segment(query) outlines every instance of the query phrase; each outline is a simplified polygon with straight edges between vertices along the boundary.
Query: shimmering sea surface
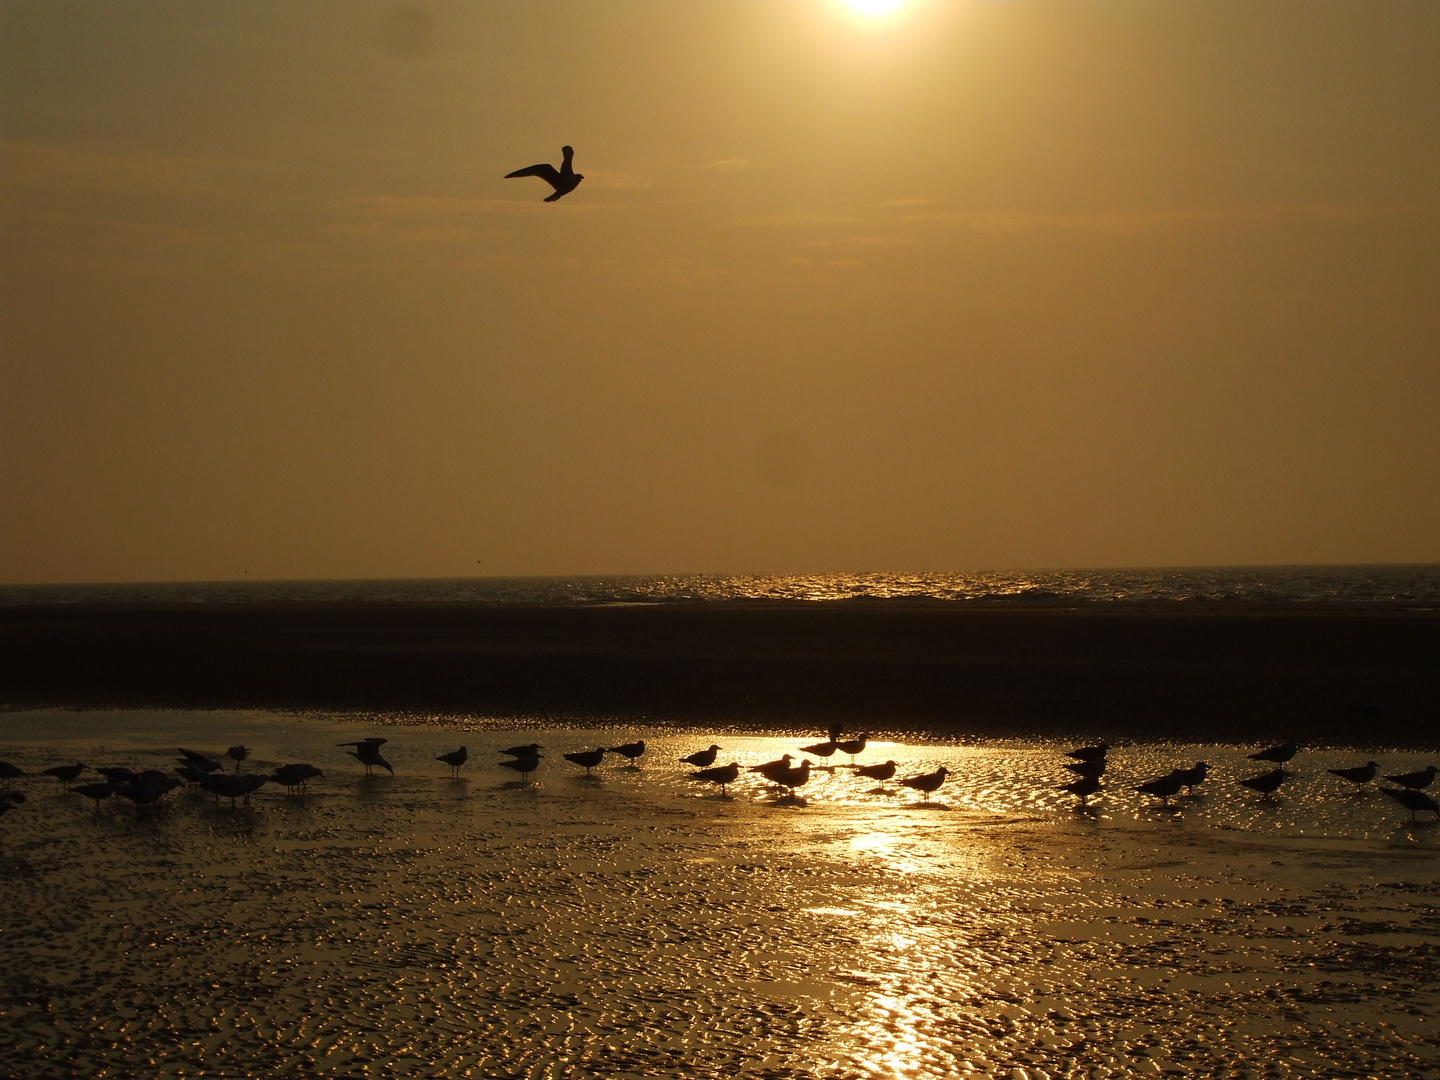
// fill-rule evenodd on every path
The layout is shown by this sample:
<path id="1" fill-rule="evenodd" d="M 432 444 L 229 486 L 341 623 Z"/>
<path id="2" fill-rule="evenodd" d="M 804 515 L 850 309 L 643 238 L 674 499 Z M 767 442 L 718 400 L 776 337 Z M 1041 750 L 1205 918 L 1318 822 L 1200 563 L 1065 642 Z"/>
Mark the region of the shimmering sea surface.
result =
<path id="1" fill-rule="evenodd" d="M 720 761 L 754 765 L 820 740 L 820 735 L 502 726 L 217 713 L 13 713 L 0 716 L 0 757 L 34 773 L 61 760 L 167 768 L 179 744 L 217 753 L 241 740 L 253 749 L 246 771 L 304 759 L 326 770 L 302 796 L 267 787 L 240 809 L 181 791 L 150 813 L 110 800 L 98 810 L 43 776 L 17 781 L 30 799 L 0 821 L 0 1060 L 13 1075 L 36 1077 L 317 1075 L 459 1077 L 1099 1077 L 1160 1074 L 1235 1077 L 1422 1076 L 1440 1066 L 1440 834 L 1371 787 L 1360 791 L 1324 771 L 1370 756 L 1301 749 L 1277 800 L 1265 801 L 1234 781 L 1266 770 L 1243 756 L 1255 747 L 1153 743 L 1112 747 L 1104 789 L 1084 812 L 1063 792 L 1062 746 L 1042 742 L 870 744 L 859 762 L 897 761 L 901 778 L 945 766 L 953 772 L 928 805 L 911 789 L 857 778 L 839 753 L 790 800 L 747 771 L 726 798 L 689 778 L 678 756 L 719 742 Z M 1211 778 L 1167 809 L 1133 785 L 1198 760 L 1210 762 Z M 613 755 L 588 779 L 562 753 L 644 737 L 648 749 L 634 770 Z M 380 734 L 396 774 L 368 780 L 336 742 Z M 532 784 L 496 767 L 499 747 L 536 740 L 547 755 Z M 456 782 L 433 757 L 463 742 L 472 756 Z M 1430 764 L 1424 754 L 1376 753 L 1384 773 Z"/>
<path id="2" fill-rule="evenodd" d="M 263 603 L 349 601 L 353 602 L 594 604 L 698 602 L 732 600 L 812 601 L 905 599 L 1050 601 L 1383 602 L 1433 606 L 1440 602 L 1440 564 L 1415 565 L 1292 566 L 1019 570 L 929 573 L 869 573 L 785 575 L 688 575 L 293 581 L 253 581 L 0 586 L 0 605 L 98 602 Z"/>

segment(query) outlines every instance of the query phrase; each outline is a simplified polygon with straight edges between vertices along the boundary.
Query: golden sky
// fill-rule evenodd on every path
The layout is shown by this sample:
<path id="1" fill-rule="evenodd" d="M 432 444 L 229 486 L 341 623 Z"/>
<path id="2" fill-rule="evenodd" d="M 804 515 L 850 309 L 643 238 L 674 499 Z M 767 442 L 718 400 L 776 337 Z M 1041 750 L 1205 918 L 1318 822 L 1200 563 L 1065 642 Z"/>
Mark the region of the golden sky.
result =
<path id="1" fill-rule="evenodd" d="M 1440 559 L 1440 3 L 913 0 L 876 19 L 835 0 L 559 0 L 544 3 L 0 2 L 0 581 L 57 581 L 698 571 L 815 571 Z M 585 182 L 552 206 L 544 183 L 503 174 L 559 155 L 567 142 Z"/>

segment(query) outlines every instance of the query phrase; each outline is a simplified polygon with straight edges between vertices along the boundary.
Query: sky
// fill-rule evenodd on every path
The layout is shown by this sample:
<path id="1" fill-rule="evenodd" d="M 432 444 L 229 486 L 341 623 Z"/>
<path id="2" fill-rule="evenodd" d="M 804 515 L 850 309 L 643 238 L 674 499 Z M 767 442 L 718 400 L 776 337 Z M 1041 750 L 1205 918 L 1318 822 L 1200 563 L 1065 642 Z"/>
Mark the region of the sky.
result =
<path id="1" fill-rule="evenodd" d="M 1028 567 L 1440 561 L 1440 4 L 1259 0 L 911 0 L 878 17 L 836 0 L 553 0 L 549 2 L 0 2 L 0 581 L 25 582 L 700 572 L 846 572 Z M 573 144 L 581 186 L 552 205 L 543 181 L 504 174 L 560 157 Z"/>

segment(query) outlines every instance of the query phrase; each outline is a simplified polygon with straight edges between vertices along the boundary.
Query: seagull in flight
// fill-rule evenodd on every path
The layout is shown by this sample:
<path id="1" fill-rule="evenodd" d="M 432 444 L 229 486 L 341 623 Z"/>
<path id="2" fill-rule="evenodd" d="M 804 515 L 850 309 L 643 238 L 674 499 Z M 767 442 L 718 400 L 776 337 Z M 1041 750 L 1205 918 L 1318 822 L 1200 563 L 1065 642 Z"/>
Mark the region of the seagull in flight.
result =
<path id="1" fill-rule="evenodd" d="M 517 178 L 534 176 L 542 179 L 554 189 L 554 193 L 543 200 L 548 203 L 554 202 L 575 189 L 585 176 L 574 171 L 572 162 L 574 153 L 573 147 L 567 146 L 562 147 L 563 163 L 559 170 L 547 163 L 542 163 L 523 168 L 507 174 L 505 178 Z"/>

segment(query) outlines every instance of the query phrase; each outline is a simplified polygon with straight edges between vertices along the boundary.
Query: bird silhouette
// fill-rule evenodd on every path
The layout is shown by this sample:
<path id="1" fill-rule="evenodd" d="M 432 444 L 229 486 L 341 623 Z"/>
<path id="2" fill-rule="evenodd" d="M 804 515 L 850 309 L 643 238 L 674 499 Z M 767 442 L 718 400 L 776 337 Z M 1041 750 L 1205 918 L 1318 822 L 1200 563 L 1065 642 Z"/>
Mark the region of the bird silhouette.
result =
<path id="1" fill-rule="evenodd" d="M 458 779 L 458 771 L 468 758 L 468 749 L 463 745 L 454 751 L 439 755 L 436 760 L 449 765 L 452 770 L 452 777 Z"/>
<path id="2" fill-rule="evenodd" d="M 700 780 L 721 785 L 721 798 L 727 798 L 726 788 L 738 778 L 740 767 L 738 763 L 733 763 L 725 766 L 706 768 L 691 773 L 689 779 L 694 780 Z"/>
<path id="3" fill-rule="evenodd" d="M 7 785 L 15 779 L 23 777 L 26 775 L 23 770 L 9 762 L 5 761 L 0 761 L 0 780 L 4 780 Z"/>
<path id="4" fill-rule="evenodd" d="M 1285 742 L 1247 756 L 1251 760 L 1264 761 L 1282 764 L 1291 760 L 1298 750 L 1298 745 L 1293 739 L 1289 739 Z"/>
<path id="5" fill-rule="evenodd" d="M 1107 766 L 1107 758 L 1102 757 L 1093 759 L 1083 759 L 1064 763 L 1065 768 L 1083 778 L 1093 778 L 1097 779 L 1105 773 Z"/>
<path id="6" fill-rule="evenodd" d="M 643 739 L 630 743 L 622 744 L 621 746 L 608 748 L 610 752 L 620 754 L 628 759 L 634 768 L 636 760 L 645 753 L 646 745 Z"/>
<path id="7" fill-rule="evenodd" d="M 1204 781 L 1208 773 L 1208 763 L 1198 760 L 1195 765 L 1188 769 L 1177 770 L 1180 776 L 1181 783 L 1187 788 L 1187 795 L 1193 795 L 1194 786 Z"/>
<path id="8" fill-rule="evenodd" d="M 1062 786 L 1058 789 L 1077 795 L 1080 799 L 1080 806 L 1088 806 L 1088 796 L 1095 794 L 1101 787 L 1100 779 L 1096 776 L 1083 775 L 1078 779 Z"/>
<path id="9" fill-rule="evenodd" d="M 538 755 L 538 751 L 544 747 L 540 744 L 534 743 L 515 746 L 499 752 L 503 755 L 516 758 L 529 757 L 533 757 Z"/>
<path id="10" fill-rule="evenodd" d="M 336 744 L 340 746 L 353 746 L 357 749 L 346 752 L 361 762 L 365 767 L 365 772 L 367 777 L 373 776 L 373 767 L 378 766 L 386 768 L 393 777 L 394 773 L 393 766 L 380 754 L 380 747 L 388 740 L 381 737 L 371 737 L 361 741 Z"/>
<path id="11" fill-rule="evenodd" d="M 1365 785 L 1374 779 L 1379 767 L 1377 762 L 1371 760 L 1364 766 L 1336 769 L 1328 769 L 1327 772 L 1340 778 L 1345 779 L 1357 785 Z"/>
<path id="12" fill-rule="evenodd" d="M 856 774 L 882 783 L 891 779 L 897 771 L 897 764 L 892 760 L 879 764 L 866 766 L 857 766 L 855 770 Z"/>
<path id="13" fill-rule="evenodd" d="M 835 741 L 836 748 L 850 757 L 852 764 L 857 755 L 864 751 L 868 743 L 869 734 L 862 734 L 853 739 L 842 741 Z"/>
<path id="14" fill-rule="evenodd" d="M 943 783 L 948 773 L 947 767 L 941 766 L 935 772 L 902 779 L 901 783 L 906 786 L 919 791 L 923 794 L 923 802 L 928 803 L 930 794 L 936 791 Z"/>
<path id="15" fill-rule="evenodd" d="M 839 746 L 837 742 L 832 740 L 800 748 L 801 753 L 810 754 L 827 759 L 835 754 Z"/>
<path id="16" fill-rule="evenodd" d="M 100 767 L 95 770 L 113 784 L 118 784 L 138 779 L 140 774 L 127 767 L 113 767 Z"/>
<path id="17" fill-rule="evenodd" d="M 1411 821 L 1415 822 L 1417 811 L 1425 810 L 1435 813 L 1440 820 L 1440 805 L 1432 798 L 1421 791 L 1410 788 L 1388 788 L 1381 785 L 1380 790 L 1411 811 Z"/>
<path id="18" fill-rule="evenodd" d="M 563 754 L 565 759 L 585 768 L 587 776 L 591 775 L 591 769 L 600 764 L 607 750 L 601 746 L 592 751 L 585 751 Z"/>
<path id="19" fill-rule="evenodd" d="M 1136 790 L 1162 798 L 1162 806 L 1168 806 L 1169 799 L 1177 794 L 1184 782 L 1182 770 L 1172 770 L 1172 772 L 1162 777 L 1137 785 Z"/>
<path id="20" fill-rule="evenodd" d="M 1428 787 L 1433 781 L 1437 771 L 1436 766 L 1432 765 L 1423 770 L 1385 777 L 1389 781 L 1399 784 L 1406 788 L 1418 790 Z"/>
<path id="21" fill-rule="evenodd" d="M 72 765 L 56 766 L 43 770 L 44 774 L 56 777 L 61 783 L 71 783 L 88 767 L 80 762 Z"/>
<path id="22" fill-rule="evenodd" d="M 574 149 L 568 145 L 562 147 L 563 163 L 559 170 L 547 163 L 542 163 L 523 168 L 507 174 L 505 178 L 539 177 L 554 189 L 554 193 L 543 200 L 548 203 L 554 202 L 574 190 L 584 178 L 583 174 L 576 173 L 573 168 Z"/>
<path id="23" fill-rule="evenodd" d="M 708 768 L 714 764 L 717 754 L 721 748 L 717 745 L 712 744 L 707 750 L 698 751 L 680 759 L 682 763 L 689 764 L 701 769 Z"/>
<path id="24" fill-rule="evenodd" d="M 243 745 L 238 745 L 227 748 L 226 754 L 235 762 L 235 767 L 238 774 L 240 763 L 250 755 L 250 750 Z"/>
<path id="25" fill-rule="evenodd" d="M 92 783 L 69 789 L 72 793 L 77 793 L 94 800 L 96 813 L 98 813 L 100 802 L 114 793 L 116 785 L 108 782 Z"/>
<path id="26" fill-rule="evenodd" d="M 178 752 L 182 755 L 185 760 L 208 772 L 213 772 L 224 768 L 221 763 L 201 753 L 183 748 L 177 748 Z"/>
<path id="27" fill-rule="evenodd" d="M 323 777 L 323 771 L 308 763 L 283 764 L 271 777 L 272 781 L 285 787 L 290 794 L 294 794 L 296 790 L 303 787 L 309 779 L 316 777 Z"/>
<path id="28" fill-rule="evenodd" d="M 1277 768 L 1271 772 L 1253 777 L 1241 779 L 1237 782 L 1254 790 L 1261 793 L 1265 798 L 1270 798 L 1288 775 L 1282 768 Z"/>
<path id="29" fill-rule="evenodd" d="M 1076 748 L 1066 752 L 1066 756 L 1082 761 L 1104 759 L 1108 752 L 1108 744 L 1101 744 Z"/>
<path id="30" fill-rule="evenodd" d="M 779 759 L 750 767 L 750 771 L 759 773 L 767 779 L 776 784 L 781 782 L 779 778 L 785 775 L 791 767 L 792 755 L 787 753 Z"/>
<path id="31" fill-rule="evenodd" d="M 528 756 L 517 756 L 498 764 L 502 767 L 509 768 L 521 774 L 522 780 L 528 780 L 528 776 L 538 768 L 541 755 L 533 754 Z"/>
<path id="32" fill-rule="evenodd" d="M 788 789 L 788 796 L 793 798 L 797 789 L 809 781 L 812 763 L 806 758 L 800 766 L 788 768 L 777 776 L 776 782 L 782 786 Z"/>

